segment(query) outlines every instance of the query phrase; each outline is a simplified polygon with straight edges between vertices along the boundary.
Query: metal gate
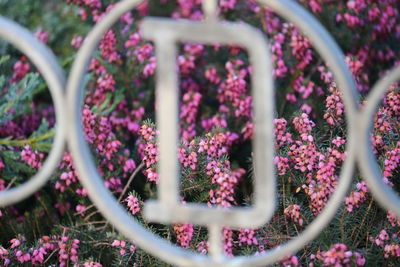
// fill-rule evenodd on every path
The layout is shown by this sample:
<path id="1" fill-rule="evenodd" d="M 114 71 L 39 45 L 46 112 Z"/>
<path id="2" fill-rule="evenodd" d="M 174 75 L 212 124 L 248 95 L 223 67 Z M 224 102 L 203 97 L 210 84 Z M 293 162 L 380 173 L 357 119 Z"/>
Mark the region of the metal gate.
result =
<path id="1" fill-rule="evenodd" d="M 259 255 L 227 258 L 222 253 L 222 227 L 227 226 L 234 228 L 254 228 L 267 222 L 273 214 L 276 196 L 275 189 L 273 130 L 274 92 L 270 54 L 265 36 L 251 25 L 218 21 L 216 13 L 217 0 L 205 0 L 203 7 L 206 18 L 203 22 L 177 21 L 171 19 L 145 18 L 142 24 L 142 31 L 145 38 L 153 40 L 156 46 L 156 56 L 158 60 L 156 98 L 161 107 L 157 112 L 159 134 L 160 166 L 159 200 L 145 204 L 145 216 L 148 220 L 163 223 L 191 223 L 205 226 L 209 229 L 210 256 L 200 255 L 173 245 L 149 232 L 130 216 L 105 187 L 93 161 L 81 124 L 81 104 L 84 83 L 83 78 L 92 55 L 103 35 L 123 14 L 139 5 L 144 0 L 125 0 L 117 4 L 90 32 L 78 53 L 67 82 L 61 69 L 51 51 L 33 37 L 26 29 L 7 19 L 0 17 L 0 36 L 28 56 L 42 74 L 48 84 L 56 109 L 57 130 L 52 149 L 42 169 L 26 183 L 15 188 L 0 192 L 0 208 L 19 202 L 40 189 L 56 168 L 67 144 L 72 153 L 74 162 L 83 184 L 93 202 L 105 217 L 125 236 L 144 250 L 169 263 L 180 266 L 252 266 L 272 264 L 287 255 L 294 253 L 316 237 L 332 219 L 341 203 L 351 183 L 353 172 L 356 166 L 360 169 L 374 196 L 382 206 L 400 216 L 400 198 L 390 187 L 383 182 L 382 175 L 373 154 L 370 138 L 373 117 L 386 89 L 400 78 L 400 67 L 393 70 L 376 84 L 367 98 L 367 103 L 362 110 L 358 104 L 359 99 L 354 80 L 347 67 L 342 52 L 323 26 L 309 13 L 292 0 L 256 0 L 262 5 L 267 6 L 303 31 L 329 66 L 343 95 L 346 112 L 348 132 L 347 157 L 341 171 L 339 182 L 334 193 L 323 211 L 300 235 L 283 245 Z M 247 49 L 254 71 L 252 76 L 255 122 L 255 140 L 253 145 L 255 168 L 255 200 L 252 207 L 223 210 L 211 209 L 199 204 L 180 205 L 178 199 L 178 164 L 175 154 L 178 139 L 177 78 L 175 61 L 177 41 L 192 41 L 206 43 L 216 42 L 240 45 Z M 269 100 L 269 106 L 263 103 Z"/>

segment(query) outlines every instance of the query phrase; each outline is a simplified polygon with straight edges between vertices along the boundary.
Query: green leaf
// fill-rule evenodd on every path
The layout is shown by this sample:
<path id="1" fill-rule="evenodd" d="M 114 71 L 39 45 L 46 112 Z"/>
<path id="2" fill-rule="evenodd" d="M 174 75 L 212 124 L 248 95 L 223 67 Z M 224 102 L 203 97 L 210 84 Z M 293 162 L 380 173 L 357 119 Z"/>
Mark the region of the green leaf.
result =
<path id="1" fill-rule="evenodd" d="M 5 55 L 1 57 L 0 60 L 0 66 L 7 62 L 10 58 L 10 56 L 9 55 Z"/>
<path id="2" fill-rule="evenodd" d="M 36 138 L 45 134 L 49 132 L 50 128 L 49 127 L 49 122 L 45 119 L 43 118 L 39 127 L 35 132 L 31 134 L 30 139 L 35 138 Z M 49 142 L 48 139 L 45 141 Z"/>
<path id="3" fill-rule="evenodd" d="M 41 82 L 38 74 L 29 73 L 19 82 L 11 85 L 8 89 L 8 93 L 0 99 L 0 125 L 4 124 L 8 121 L 24 113 L 25 109 L 29 108 L 29 104 L 32 102 L 33 96 L 38 93 L 39 86 Z"/>

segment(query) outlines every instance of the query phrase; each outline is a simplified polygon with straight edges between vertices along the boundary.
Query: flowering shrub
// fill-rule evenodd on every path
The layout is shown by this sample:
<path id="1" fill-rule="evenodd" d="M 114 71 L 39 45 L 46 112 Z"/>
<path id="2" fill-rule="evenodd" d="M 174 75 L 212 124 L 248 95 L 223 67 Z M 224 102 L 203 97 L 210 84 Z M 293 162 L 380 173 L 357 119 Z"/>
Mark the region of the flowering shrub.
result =
<path id="1" fill-rule="evenodd" d="M 261 254 L 288 241 L 300 233 L 321 213 L 337 185 L 342 164 L 346 159 L 346 140 L 345 109 L 341 93 L 329 68 L 321 59 L 306 36 L 293 25 L 254 1 L 221 0 L 219 4 L 220 16 L 228 20 L 242 20 L 260 29 L 269 39 L 274 67 L 277 107 L 274 123 L 278 205 L 273 219 L 258 229 L 223 229 L 225 256 Z M 140 20 L 148 15 L 195 20 L 202 20 L 201 0 L 161 0 L 146 2 L 121 17 L 118 24 L 105 33 L 89 65 L 82 117 L 85 137 L 90 146 L 105 185 L 133 217 L 149 230 L 184 248 L 203 254 L 208 254 L 207 231 L 193 224 L 165 225 L 151 224 L 143 218 L 142 209 L 144 200 L 157 197 L 158 132 L 155 126 L 154 77 L 157 67 L 153 44 L 143 39 L 139 29 Z M 252 158 L 251 147 L 253 136 L 251 82 L 252 68 L 242 47 L 181 43 L 177 60 L 180 77 L 180 143 L 176 154 L 181 165 L 181 203 L 196 202 L 219 208 L 252 205 Z M 58 168 L 46 186 L 26 201 L 0 210 L 0 266 L 166 266 L 117 233 L 104 219 L 88 198 L 86 190 L 81 186 L 70 153 L 66 151 Z M 40 169 L 50 150 L 56 124 L 47 86 L 28 59 L 3 42 L 0 63 L 0 191 L 22 184 Z M 367 184 L 357 172 L 352 187 L 333 221 L 318 237 L 295 255 L 289 255 L 279 264 L 283 266 L 398 266 L 400 262 L 400 221 L 393 213 L 382 210 L 373 199 Z M 399 0 L 342 0 L 298 0 L 330 31 L 345 53 L 345 60 L 356 80 L 362 98 L 386 71 L 399 63 L 400 41 Z M 7 0 L 0 2 L 1 13 L 25 25 L 35 32 L 38 39 L 52 48 L 67 72 L 87 32 L 111 10 L 116 0 L 57 0 L 47 1 Z M 388 90 L 375 117 L 371 141 L 386 183 L 398 191 L 400 184 L 400 91 L 397 83 Z"/>

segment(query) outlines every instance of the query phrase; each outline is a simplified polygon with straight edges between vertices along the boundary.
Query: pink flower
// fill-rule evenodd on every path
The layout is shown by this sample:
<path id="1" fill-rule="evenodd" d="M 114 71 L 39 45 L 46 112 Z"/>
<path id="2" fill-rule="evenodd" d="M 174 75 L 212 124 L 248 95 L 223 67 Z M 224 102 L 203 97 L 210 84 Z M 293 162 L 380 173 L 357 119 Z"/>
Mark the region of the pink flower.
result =
<path id="1" fill-rule="evenodd" d="M 239 245 L 246 244 L 249 246 L 254 245 L 258 245 L 258 241 L 256 237 L 255 236 L 256 234 L 254 230 L 246 229 L 243 229 L 239 230 L 239 238 L 238 236 L 239 241 Z"/>
<path id="2" fill-rule="evenodd" d="M 101 42 L 100 43 L 99 47 L 101 51 L 101 55 L 103 59 L 107 60 L 110 63 L 120 62 L 121 57 L 117 51 L 116 52 L 116 47 L 117 42 L 115 34 L 112 30 L 108 30 L 105 34 Z"/>
<path id="3" fill-rule="evenodd" d="M 83 216 L 85 215 L 86 207 L 82 205 L 77 205 L 76 208 L 76 212 L 82 216 Z"/>
<path id="4" fill-rule="evenodd" d="M 193 236 L 194 229 L 192 224 L 181 224 L 173 226 L 173 230 L 175 231 L 176 235 L 176 240 L 179 245 L 185 248 L 189 248 L 189 246 Z"/>
<path id="5" fill-rule="evenodd" d="M 132 215 L 134 215 L 139 212 L 141 211 L 138 198 L 135 197 L 131 195 L 129 195 L 125 200 L 126 203 L 127 201 L 127 207 L 128 205 L 130 212 L 131 210 Z"/>
<path id="6" fill-rule="evenodd" d="M 82 36 L 75 36 L 72 40 L 71 42 L 71 46 L 75 48 L 75 49 L 79 49 L 80 48 L 82 44 L 84 39 L 83 38 Z"/>
<path id="7" fill-rule="evenodd" d="M 284 213 L 288 219 L 294 222 L 299 224 L 301 227 L 303 224 L 303 220 L 304 219 L 300 218 L 300 206 L 295 204 L 294 204 L 287 206 L 284 211 Z"/>
<path id="8" fill-rule="evenodd" d="M 30 146 L 28 145 L 26 145 L 22 151 L 21 154 L 21 159 L 24 161 L 33 168 L 38 169 L 40 169 L 42 166 L 42 162 L 44 159 L 44 154 L 40 153 L 39 154 L 36 150 L 35 152 L 32 151 Z"/>
<path id="9" fill-rule="evenodd" d="M 13 238 L 15 239 L 13 239 L 9 242 L 12 244 L 10 248 L 16 248 L 20 246 L 21 242 L 19 239 Z"/>

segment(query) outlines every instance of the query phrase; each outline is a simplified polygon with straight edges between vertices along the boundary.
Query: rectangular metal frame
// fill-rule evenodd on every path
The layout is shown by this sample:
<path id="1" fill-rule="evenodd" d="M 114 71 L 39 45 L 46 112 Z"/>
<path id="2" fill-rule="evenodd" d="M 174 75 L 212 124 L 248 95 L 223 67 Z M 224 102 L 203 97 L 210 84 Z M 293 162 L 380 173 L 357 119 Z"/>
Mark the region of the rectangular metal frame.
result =
<path id="1" fill-rule="evenodd" d="M 274 95 L 271 61 L 268 44 L 263 34 L 256 29 L 244 23 L 178 21 L 164 18 L 150 18 L 142 20 L 141 30 L 144 38 L 154 41 L 157 61 L 156 80 L 156 117 L 159 133 L 159 163 L 158 167 L 159 175 L 158 193 L 160 199 L 146 202 L 144 213 L 145 217 L 151 221 L 163 223 L 192 223 L 205 226 L 214 225 L 221 225 L 233 228 L 253 228 L 261 226 L 272 217 L 275 207 L 275 180 L 273 160 L 274 153 L 273 132 Z M 237 45 L 246 49 L 249 55 L 250 63 L 253 67 L 251 75 L 254 119 L 254 140 L 253 144 L 254 162 L 254 204 L 250 207 L 236 207 L 227 209 L 211 208 L 203 204 L 189 203 L 182 205 L 179 200 L 179 162 L 177 156 L 177 151 L 179 136 L 178 110 L 179 96 L 178 71 L 176 62 L 178 42 L 192 42 L 209 44 L 218 43 L 225 45 Z"/>

